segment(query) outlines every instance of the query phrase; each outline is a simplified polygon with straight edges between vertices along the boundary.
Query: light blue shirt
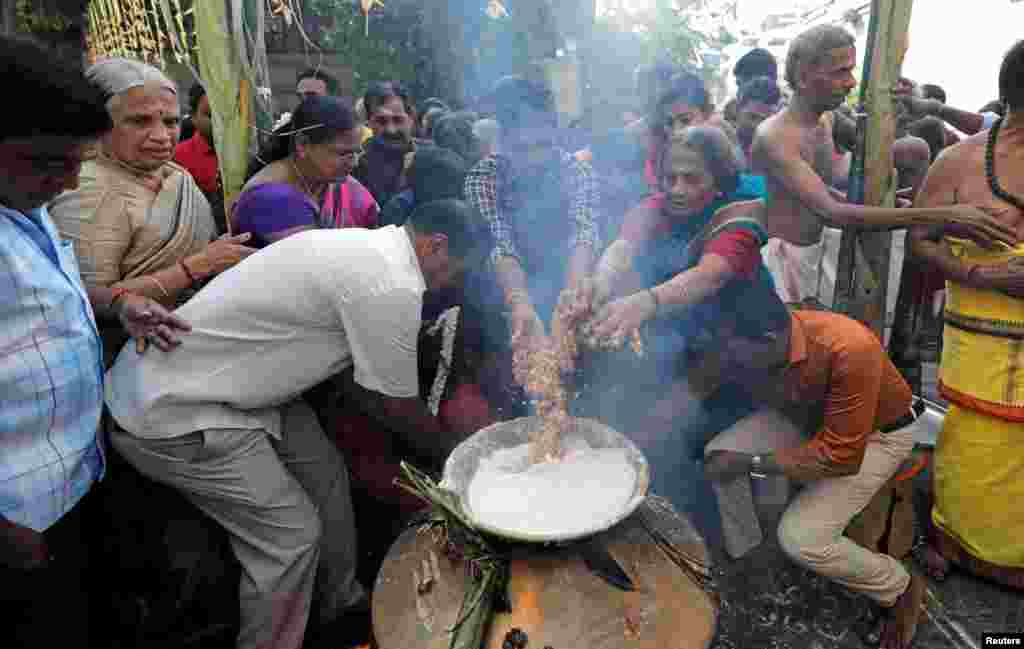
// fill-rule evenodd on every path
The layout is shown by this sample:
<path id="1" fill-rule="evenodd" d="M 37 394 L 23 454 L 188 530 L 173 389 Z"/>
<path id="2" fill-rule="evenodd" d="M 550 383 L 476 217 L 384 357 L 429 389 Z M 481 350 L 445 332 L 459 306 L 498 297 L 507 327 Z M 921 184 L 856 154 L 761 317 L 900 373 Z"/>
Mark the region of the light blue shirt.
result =
<path id="1" fill-rule="evenodd" d="M 62 242 L 44 207 L 24 214 L 0 205 L 0 515 L 17 524 L 43 532 L 69 511 L 104 473 L 104 458 L 98 434 L 103 398 L 101 340 L 70 242 Z"/>

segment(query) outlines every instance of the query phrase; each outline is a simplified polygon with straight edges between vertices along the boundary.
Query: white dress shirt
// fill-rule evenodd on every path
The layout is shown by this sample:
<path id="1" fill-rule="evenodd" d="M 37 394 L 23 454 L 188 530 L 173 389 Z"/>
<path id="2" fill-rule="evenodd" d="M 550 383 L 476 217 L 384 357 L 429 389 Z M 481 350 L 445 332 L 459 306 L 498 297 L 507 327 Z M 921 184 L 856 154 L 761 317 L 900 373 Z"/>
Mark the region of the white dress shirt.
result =
<path id="1" fill-rule="evenodd" d="M 107 375 L 106 400 L 115 419 L 128 432 L 141 438 L 168 438 L 210 428 L 260 428 L 277 437 L 281 435 L 278 407 L 330 376 L 355 364 L 355 379 L 362 387 L 391 397 L 408 398 L 419 395 L 416 348 L 421 322 L 422 297 L 426 287 L 411 241 L 404 228 L 391 226 L 375 230 L 353 229 L 307 231 L 288 237 L 258 252 L 216 278 L 176 312 L 193 326 L 181 346 L 166 354 L 152 347 L 140 356 L 130 340 Z"/>

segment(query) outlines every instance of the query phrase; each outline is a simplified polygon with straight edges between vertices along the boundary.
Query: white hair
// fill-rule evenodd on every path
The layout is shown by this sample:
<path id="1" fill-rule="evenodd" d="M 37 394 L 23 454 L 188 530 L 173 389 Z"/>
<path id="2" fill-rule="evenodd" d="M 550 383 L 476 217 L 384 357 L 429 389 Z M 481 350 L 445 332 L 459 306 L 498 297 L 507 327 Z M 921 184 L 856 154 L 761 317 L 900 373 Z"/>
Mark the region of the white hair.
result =
<path id="1" fill-rule="evenodd" d="M 161 70 L 145 63 L 136 60 L 118 57 L 113 57 L 100 60 L 86 70 L 86 76 L 89 80 L 98 85 L 107 97 L 107 107 L 109 112 L 112 108 L 112 104 L 117 97 L 131 89 L 151 84 L 158 85 L 177 96 L 178 92 L 175 84 Z"/>

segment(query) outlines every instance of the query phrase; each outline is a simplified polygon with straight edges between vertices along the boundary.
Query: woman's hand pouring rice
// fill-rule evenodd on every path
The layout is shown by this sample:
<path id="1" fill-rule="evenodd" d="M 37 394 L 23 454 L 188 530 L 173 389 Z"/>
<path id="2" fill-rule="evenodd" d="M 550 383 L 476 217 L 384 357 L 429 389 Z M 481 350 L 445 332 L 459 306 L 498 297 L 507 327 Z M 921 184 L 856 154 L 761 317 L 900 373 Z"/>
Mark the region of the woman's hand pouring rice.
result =
<path id="1" fill-rule="evenodd" d="M 599 311 L 593 322 L 592 330 L 594 335 L 600 339 L 605 338 L 625 339 L 639 329 L 644 323 L 655 315 L 657 308 L 657 302 L 650 290 L 643 290 L 613 301 Z"/>

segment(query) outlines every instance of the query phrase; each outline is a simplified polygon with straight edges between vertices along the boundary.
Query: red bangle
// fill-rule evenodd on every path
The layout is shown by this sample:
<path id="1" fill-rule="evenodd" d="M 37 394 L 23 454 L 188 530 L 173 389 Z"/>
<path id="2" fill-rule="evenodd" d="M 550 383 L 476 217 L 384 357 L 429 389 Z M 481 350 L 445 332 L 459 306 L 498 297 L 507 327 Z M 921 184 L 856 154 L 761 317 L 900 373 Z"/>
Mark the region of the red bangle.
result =
<path id="1" fill-rule="evenodd" d="M 122 287 L 112 288 L 111 294 L 111 298 L 109 302 L 109 308 L 112 309 L 114 308 L 117 301 L 126 295 L 132 293 L 127 289 Z"/>
<path id="2" fill-rule="evenodd" d="M 197 279 L 192 273 L 188 267 L 183 260 L 179 260 L 179 264 L 189 280 L 193 284 L 197 283 Z"/>

